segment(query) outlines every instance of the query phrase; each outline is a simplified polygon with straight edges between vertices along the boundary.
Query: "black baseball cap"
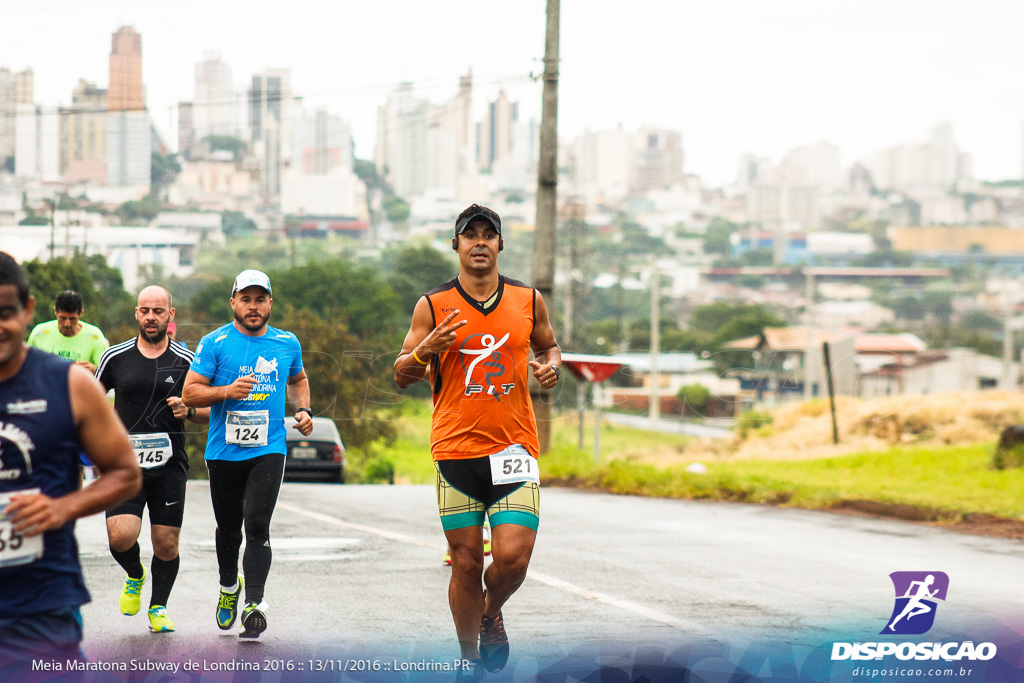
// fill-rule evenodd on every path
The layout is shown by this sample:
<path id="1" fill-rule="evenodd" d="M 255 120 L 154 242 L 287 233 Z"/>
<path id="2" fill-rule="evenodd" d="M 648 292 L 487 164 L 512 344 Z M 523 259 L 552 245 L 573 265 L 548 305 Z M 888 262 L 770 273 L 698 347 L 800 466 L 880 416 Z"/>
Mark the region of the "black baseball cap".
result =
<path id="1" fill-rule="evenodd" d="M 497 232 L 500 237 L 501 233 L 501 220 L 497 213 L 490 209 L 481 205 L 473 204 L 461 213 L 457 220 L 455 228 L 455 236 L 460 235 L 473 220 L 485 220 L 491 224 Z"/>

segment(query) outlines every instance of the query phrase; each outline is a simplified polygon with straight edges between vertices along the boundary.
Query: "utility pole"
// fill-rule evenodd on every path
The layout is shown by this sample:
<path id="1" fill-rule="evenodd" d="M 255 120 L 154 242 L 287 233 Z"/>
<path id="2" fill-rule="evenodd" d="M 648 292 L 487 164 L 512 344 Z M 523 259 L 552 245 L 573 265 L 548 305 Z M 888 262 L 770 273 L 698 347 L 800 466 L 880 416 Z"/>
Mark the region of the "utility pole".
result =
<path id="1" fill-rule="evenodd" d="M 813 308 L 815 299 L 815 292 L 814 275 L 809 266 L 805 268 L 805 276 L 807 307 L 805 326 L 806 340 L 804 357 L 803 378 L 804 382 L 803 391 L 803 400 L 809 400 L 813 397 L 812 386 L 816 372 L 813 364 L 816 360 L 815 356 L 814 339 Z"/>
<path id="2" fill-rule="evenodd" d="M 50 261 L 54 261 L 55 239 L 55 202 L 51 199 L 43 199 L 44 203 L 50 209 L 50 225 L 51 229 L 50 244 Z"/>
<path id="3" fill-rule="evenodd" d="M 537 197 L 532 263 L 532 275 L 533 285 L 544 298 L 549 312 L 554 310 L 554 285 L 557 202 L 557 126 L 560 0 L 547 0 L 547 15 L 545 47 Z M 547 452 L 550 446 L 551 406 L 545 392 L 539 391 L 534 406 L 541 453 Z"/>
<path id="4" fill-rule="evenodd" d="M 650 334 L 651 372 L 650 417 L 652 429 L 656 427 L 661 416 L 660 403 L 660 370 L 659 366 L 660 348 L 660 275 L 656 260 L 653 260 L 651 270 L 651 323 Z"/>
<path id="5" fill-rule="evenodd" d="M 65 219 L 66 219 L 65 232 L 65 251 L 64 258 L 69 261 L 71 260 L 70 219 L 70 213 L 67 209 Z"/>

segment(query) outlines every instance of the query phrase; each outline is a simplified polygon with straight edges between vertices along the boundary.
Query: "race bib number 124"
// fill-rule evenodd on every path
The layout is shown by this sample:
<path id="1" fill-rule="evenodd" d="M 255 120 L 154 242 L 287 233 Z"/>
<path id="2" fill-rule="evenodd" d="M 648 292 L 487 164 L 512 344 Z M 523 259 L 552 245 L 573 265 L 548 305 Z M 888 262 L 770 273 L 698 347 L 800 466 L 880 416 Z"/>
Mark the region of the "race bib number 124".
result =
<path id="1" fill-rule="evenodd" d="M 269 418 L 269 411 L 227 411 L 225 426 L 225 439 L 228 444 L 245 447 L 266 446 L 268 442 Z"/>

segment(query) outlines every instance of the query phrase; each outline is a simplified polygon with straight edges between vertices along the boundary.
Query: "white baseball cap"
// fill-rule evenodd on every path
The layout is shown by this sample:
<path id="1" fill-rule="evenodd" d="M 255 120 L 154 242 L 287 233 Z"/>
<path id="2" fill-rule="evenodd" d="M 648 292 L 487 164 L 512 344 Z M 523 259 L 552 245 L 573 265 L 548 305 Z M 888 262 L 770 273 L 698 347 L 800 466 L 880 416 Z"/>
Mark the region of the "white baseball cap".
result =
<path id="1" fill-rule="evenodd" d="M 238 291 L 246 288 L 250 286 L 258 286 L 266 290 L 268 294 L 272 294 L 271 284 L 268 275 L 261 271 L 249 269 L 243 271 L 235 278 L 232 291 L 232 297 Z"/>

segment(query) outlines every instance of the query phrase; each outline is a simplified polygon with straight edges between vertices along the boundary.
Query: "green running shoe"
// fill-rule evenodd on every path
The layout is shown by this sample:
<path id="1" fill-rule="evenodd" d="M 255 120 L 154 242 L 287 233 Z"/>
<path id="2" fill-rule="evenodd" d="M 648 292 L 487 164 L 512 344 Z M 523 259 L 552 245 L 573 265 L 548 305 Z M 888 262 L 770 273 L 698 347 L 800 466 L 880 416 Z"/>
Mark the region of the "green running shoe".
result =
<path id="1" fill-rule="evenodd" d="M 237 589 L 229 592 L 222 587 L 220 593 L 219 601 L 216 615 L 217 623 L 220 629 L 227 630 L 233 626 L 238 614 L 238 604 L 241 593 L 243 589 L 243 577 L 239 575 L 237 581 Z"/>
<path id="2" fill-rule="evenodd" d="M 139 612 L 141 605 L 141 588 L 146 582 L 148 573 L 143 565 L 143 573 L 142 577 L 138 579 L 126 577 L 119 601 L 119 605 L 121 613 L 128 616 L 134 615 Z"/>
<path id="3" fill-rule="evenodd" d="M 154 633 L 163 632 L 174 632 L 174 624 L 167 614 L 165 606 L 157 605 L 150 608 L 148 612 L 150 627 L 150 631 Z"/>
<path id="4" fill-rule="evenodd" d="M 239 635 L 240 638 L 256 639 L 267 627 L 267 622 L 266 613 L 268 606 L 266 602 L 261 601 L 260 603 L 256 603 L 250 602 L 245 605 L 241 618 L 242 630 Z"/>

